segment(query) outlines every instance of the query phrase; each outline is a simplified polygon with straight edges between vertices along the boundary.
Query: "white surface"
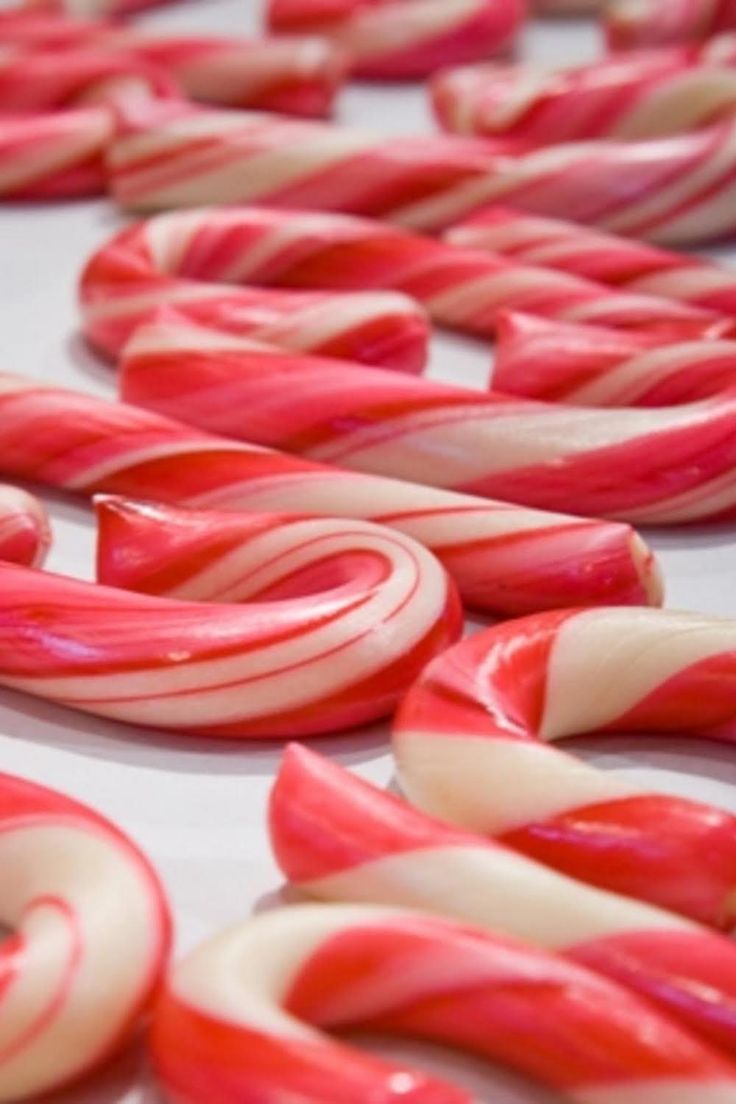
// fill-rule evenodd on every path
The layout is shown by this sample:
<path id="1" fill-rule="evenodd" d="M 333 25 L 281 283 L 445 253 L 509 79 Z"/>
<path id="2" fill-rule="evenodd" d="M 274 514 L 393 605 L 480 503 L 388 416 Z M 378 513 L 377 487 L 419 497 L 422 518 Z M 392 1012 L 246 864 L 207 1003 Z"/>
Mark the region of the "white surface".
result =
<path id="1" fill-rule="evenodd" d="M 278 889 L 280 879 L 270 857 L 265 826 L 266 797 L 279 760 L 280 747 L 260 744 L 244 746 L 171 738 L 77 715 L 9 692 L 0 692 L 0 767 L 67 791 L 113 818 L 145 848 L 163 875 L 176 917 L 179 949 L 185 949 L 261 904 Z M 75 281 L 87 256 L 122 222 L 109 203 L 101 202 L 0 208 L 0 281 L 2 368 L 113 396 L 113 374 L 86 351 L 76 333 Z M 688 739 L 610 740 L 577 744 L 594 762 L 660 789 L 686 793 L 736 810 L 736 754 L 725 745 L 704 746 Z M 658 534 L 652 540 L 666 573 L 669 606 L 736 616 L 735 533 L 733 529 Z M 421 89 L 352 86 L 342 100 L 341 119 L 367 127 L 406 133 L 432 128 Z M 92 517 L 84 505 L 46 495 L 55 526 L 51 569 L 91 578 L 93 567 Z M 256 31 L 260 4 L 250 0 L 194 0 L 149 17 L 150 24 L 183 30 Z M 502 1104 L 551 1101 L 550 1096 L 470 1061 L 422 1053 L 423 1062 L 472 1087 L 479 1102 Z M 115 1070 L 80 1091 L 63 1095 L 64 1104 L 155 1104 L 160 1098 L 137 1072 L 140 1058 L 131 1054 Z M 318 742 L 319 749 L 382 785 L 392 776 L 384 728 Z M 560 63 L 590 57 L 597 43 L 593 26 L 537 23 L 527 34 L 526 55 Z M 490 353 L 484 345 L 445 336 L 436 338 L 432 370 L 435 376 L 481 385 Z M 396 1056 L 408 1050 L 393 1044 L 383 1052 Z"/>

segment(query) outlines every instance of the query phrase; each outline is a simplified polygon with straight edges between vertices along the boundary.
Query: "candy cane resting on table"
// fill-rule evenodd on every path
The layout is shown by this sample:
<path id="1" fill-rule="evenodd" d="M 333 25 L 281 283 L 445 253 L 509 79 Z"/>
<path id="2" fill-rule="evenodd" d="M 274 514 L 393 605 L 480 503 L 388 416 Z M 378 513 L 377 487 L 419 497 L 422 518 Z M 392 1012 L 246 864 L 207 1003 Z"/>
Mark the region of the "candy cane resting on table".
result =
<path id="1" fill-rule="evenodd" d="M 0 1055 L 0 1101 L 24 1100 L 55 1089 L 87 1072 L 128 1041 L 159 982 L 170 942 L 170 923 L 164 893 L 154 870 L 132 841 L 94 811 L 61 794 L 7 774 L 0 774 L 0 878 L 3 926 L 11 932 L 2 947 L 3 990 L 0 999 L 0 1029 L 3 1043 Z"/>
<path id="2" fill-rule="evenodd" d="M 616 141 L 569 143 L 513 157 L 499 152 L 489 140 L 443 136 L 428 138 L 388 138 L 311 122 L 283 120 L 254 113 L 218 112 L 156 105 L 139 112 L 112 144 L 108 159 L 111 194 L 125 209 L 141 211 L 212 204 L 262 203 L 280 207 L 338 211 L 387 219 L 419 231 L 441 231 L 491 204 L 505 203 L 555 217 L 569 217 L 619 233 L 663 242 L 688 243 L 730 236 L 736 229 L 733 198 L 736 167 L 736 122 L 731 121 L 684 135 L 636 142 Z"/>
<path id="3" fill-rule="evenodd" d="M 526 0 L 327 0 L 268 0 L 267 19 L 271 30 L 293 33 L 314 33 L 327 36 L 349 52 L 353 72 L 358 76 L 382 79 L 422 78 L 443 65 L 456 64 L 507 52 L 513 45 L 526 17 Z"/>
<path id="4" fill-rule="evenodd" d="M 718 32 L 736 28 L 736 2 L 732 0 L 613 0 L 605 10 L 606 29 L 609 45 L 615 49 L 623 50 L 655 45 L 665 45 L 670 43 L 705 39 Z"/>
<path id="5" fill-rule="evenodd" d="M 372 903 L 424 909 L 449 916 L 553 950 L 642 994 L 733 1056 L 736 1037 L 736 951 L 731 940 L 671 912 L 576 881 L 508 849 L 496 841 L 475 836 L 431 818 L 305 748 L 289 747 L 271 797 L 270 834 L 277 862 L 287 879 L 306 895 L 326 901 Z M 695 879 L 694 902 L 699 890 L 708 898 L 708 878 L 701 882 L 702 854 L 687 875 Z M 683 1097 L 673 1094 L 666 1104 L 682 1104 Z"/>
<path id="6" fill-rule="evenodd" d="M 424 547 L 397 532 L 364 522 L 257 515 L 236 518 L 219 514 L 189 515 L 156 506 L 138 508 L 102 502 L 100 558 L 101 578 L 118 584 L 130 575 L 124 560 L 133 544 L 160 568 L 151 589 L 173 595 L 162 598 L 0 564 L 0 684 L 98 716 L 180 732 L 229 738 L 268 738 L 342 730 L 387 715 L 428 660 L 457 638 L 462 623 L 457 595 L 443 569 Z M 207 604 L 197 598 L 215 599 L 225 605 Z M 178 546 L 168 555 L 170 541 Z"/>
<path id="7" fill-rule="evenodd" d="M 724 35 L 703 45 L 644 51 L 598 60 L 592 64 L 559 69 L 527 64 L 486 64 L 447 70 L 434 80 L 431 91 L 435 113 L 446 130 L 460 134 L 477 134 L 532 146 L 599 137 L 638 139 L 687 131 L 731 116 L 736 108 L 736 35 Z"/>
<path id="8" fill-rule="evenodd" d="M 420 308 L 425 308 L 436 322 L 481 337 L 494 337 L 499 311 L 510 308 L 526 309 L 543 315 L 610 326 L 651 328 L 669 336 L 719 336 L 733 329 L 733 320 L 686 304 L 669 303 L 650 297 L 618 295 L 587 281 L 453 247 L 373 221 L 346 216 L 256 208 L 208 209 L 159 215 L 117 233 L 89 260 L 81 280 L 80 294 L 85 335 L 98 350 L 117 355 L 134 329 L 162 307 L 172 307 L 195 323 L 304 352 L 312 352 L 412 371 L 423 367 L 426 335 Z M 324 291 L 352 292 L 351 297 L 337 300 Z"/>
<path id="9" fill-rule="evenodd" d="M 203 508 L 361 517 L 396 528 L 424 544 L 441 559 L 468 604 L 504 616 L 569 605 L 661 603 L 661 581 L 655 560 L 641 538 L 627 525 L 547 513 L 402 482 L 343 471 L 282 454 L 207 435 L 143 410 L 4 374 L 0 378 L 0 472 L 78 493 L 108 492 Z"/>
<path id="10" fill-rule="evenodd" d="M 339 466 L 538 507 L 653 524 L 670 524 L 736 516 L 736 393 L 718 395 L 698 403 L 654 410 L 583 410 L 519 399 L 499 391 L 479 391 L 325 358 L 309 358 L 213 332 L 165 322 L 137 331 L 122 356 L 121 397 L 204 430 Z"/>
<path id="11" fill-rule="evenodd" d="M 486 250 L 494 255 L 500 254 L 517 263 L 544 267 L 607 285 L 630 293 L 666 298 L 736 318 L 736 276 L 732 270 L 691 254 L 678 253 L 639 241 L 595 230 L 566 220 L 547 218 L 504 207 L 494 207 L 448 231 L 444 239 L 462 248 Z"/>
<path id="12" fill-rule="evenodd" d="M 114 126 L 111 114 L 102 108 L 89 108 L 55 114 L 48 113 L 0 117 L 0 199 L 54 199 L 97 195 L 105 189 L 104 152 L 112 136 Z"/>
<path id="13" fill-rule="evenodd" d="M 600 327 L 562 324 L 519 313 L 511 313 L 501 322 L 493 369 L 493 383 L 500 391 L 550 402 L 601 407 L 634 406 L 665 406 L 696 401 L 736 387 L 736 341 L 689 342 L 663 344 L 654 335 L 617 332 Z"/>
<path id="14" fill-rule="evenodd" d="M 736 1099 L 736 1067 L 632 994 L 578 965 L 516 941 L 433 916 L 375 907 L 303 905 L 266 913 L 211 938 L 175 967 L 157 1006 L 152 1037 L 155 1066 L 167 1099 L 182 1104 L 234 1104 L 247 1100 L 276 1104 L 289 1100 L 306 1104 L 474 1104 L 470 1093 L 403 1065 L 390 1064 L 327 1037 L 324 1030 L 364 1027 L 446 1043 L 507 1064 L 560 1091 L 561 1099 L 586 1104 L 725 1104 Z"/>
<path id="15" fill-rule="evenodd" d="M 32 566 L 39 566 L 44 560 L 51 541 L 51 535 L 47 514 L 41 503 L 36 498 L 24 491 L 8 485 L 0 484 L 0 560 Z"/>

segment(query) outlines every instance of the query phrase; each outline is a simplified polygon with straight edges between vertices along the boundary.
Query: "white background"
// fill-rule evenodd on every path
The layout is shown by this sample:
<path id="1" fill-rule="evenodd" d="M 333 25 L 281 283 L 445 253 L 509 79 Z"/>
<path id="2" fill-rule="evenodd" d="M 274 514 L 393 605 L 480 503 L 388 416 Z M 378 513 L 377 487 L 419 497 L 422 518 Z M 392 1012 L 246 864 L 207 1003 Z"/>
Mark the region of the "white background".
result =
<path id="1" fill-rule="evenodd" d="M 0 690 L 0 768 L 63 790 L 95 806 L 129 832 L 154 860 L 166 884 L 174 910 L 180 951 L 265 903 L 281 882 L 269 853 L 264 814 L 268 790 L 279 761 L 279 746 L 262 744 L 235 745 L 175 738 L 86 717 Z M 109 396 L 115 393 L 114 373 L 87 352 L 76 331 L 75 284 L 84 261 L 123 221 L 108 202 L 98 201 L 37 206 L 5 205 L 0 208 L 0 368 Z M 621 771 L 656 788 L 686 793 L 736 810 L 736 755 L 730 748 L 683 739 L 576 741 L 576 748 L 607 769 Z M 736 617 L 735 531 L 723 529 L 647 534 L 659 554 L 666 578 L 669 606 Z M 368 128 L 403 133 L 429 131 L 433 127 L 422 89 L 418 87 L 352 86 L 341 99 L 340 120 Z M 147 18 L 147 24 L 184 31 L 248 33 L 258 30 L 260 4 L 251 0 L 191 0 Z M 85 505 L 44 494 L 54 522 L 54 548 L 48 565 L 57 571 L 92 578 L 94 544 L 91 514 Z M 473 1088 L 478 1101 L 499 1104 L 551 1101 L 551 1096 L 472 1061 L 412 1047 L 422 1061 Z M 140 1056 L 131 1054 L 89 1086 L 61 1098 L 67 1104 L 155 1104 L 160 1098 L 147 1081 Z M 594 57 L 599 42 L 593 25 L 538 23 L 528 29 L 524 55 L 558 64 Z M 384 727 L 318 742 L 319 749 L 376 782 L 386 784 L 392 775 Z M 435 338 L 431 374 L 481 386 L 490 354 L 486 345 L 443 335 Z"/>

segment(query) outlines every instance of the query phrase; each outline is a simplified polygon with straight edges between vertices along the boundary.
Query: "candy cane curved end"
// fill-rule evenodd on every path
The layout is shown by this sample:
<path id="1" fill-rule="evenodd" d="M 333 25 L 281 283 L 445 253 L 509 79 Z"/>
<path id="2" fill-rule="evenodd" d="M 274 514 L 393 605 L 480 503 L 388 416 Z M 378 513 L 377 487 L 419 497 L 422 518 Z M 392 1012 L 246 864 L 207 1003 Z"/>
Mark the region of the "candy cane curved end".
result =
<path id="1" fill-rule="evenodd" d="M 14 932 L 2 947 L 0 1011 L 0 1101 L 14 1101 L 50 1091 L 83 1074 L 107 1057 L 133 1031 L 157 984 L 170 941 L 170 922 L 162 888 L 151 866 L 131 841 L 95 812 L 62 795 L 3 773 L 0 777 L 0 876 L 3 924 Z"/>
<path id="2" fill-rule="evenodd" d="M 0 565 L 0 684 L 96 715 L 179 732 L 235 738 L 263 737 L 328 732 L 386 716 L 429 659 L 457 638 L 461 627 L 460 606 L 454 586 L 432 553 L 403 534 L 364 522 L 260 516 L 256 521 L 212 513 L 201 514 L 103 501 L 99 560 L 103 582 L 131 585 L 136 581 L 127 568 L 148 558 L 157 571 L 149 594 L 140 594 L 7 565 Z M 200 601 L 204 597 L 226 604 Z"/>
<path id="3" fill-rule="evenodd" d="M 51 532 L 48 517 L 44 507 L 38 499 L 21 489 L 0 483 L 0 560 L 30 566 L 38 567 L 43 563 L 51 542 Z"/>
<path id="4" fill-rule="evenodd" d="M 392 1066 L 328 1039 L 323 1030 L 359 1025 L 450 1043 L 514 1066 L 557 1088 L 567 1100 L 597 1104 L 631 1104 L 635 1101 L 727 1104 L 736 1089 L 736 1069 L 637 998 L 584 969 L 532 947 L 435 917 L 376 908 L 312 905 L 266 913 L 207 942 L 174 969 L 156 1012 L 152 1037 L 155 1064 L 167 1097 L 178 1104 L 232 1104 L 252 1099 L 267 1104 L 288 1100 L 336 1104 L 411 1102 L 415 1104 L 472 1104 L 469 1094 L 404 1067 Z"/>
<path id="5" fill-rule="evenodd" d="M 642 732 L 695 733 L 729 741 L 736 737 L 736 623 L 687 613 L 615 608 L 592 611 L 563 611 L 522 619 L 484 632 L 450 650 L 428 667 L 401 705 L 394 724 L 394 749 L 403 786 L 414 804 L 465 828 L 496 836 L 514 848 L 591 883 L 647 900 L 716 926 L 730 929 L 736 921 L 736 817 L 715 808 L 674 796 L 646 792 L 619 776 L 584 765 L 549 745 L 566 737 L 593 732 Z"/>
<path id="6" fill-rule="evenodd" d="M 372 903 L 426 910 L 514 936 L 583 963 L 643 995 L 732 1056 L 736 1047 L 736 951 L 730 939 L 654 906 L 587 885 L 524 856 L 489 837 L 478 836 L 431 817 L 310 750 L 293 744 L 287 749 L 269 801 L 270 838 L 276 861 L 288 881 L 306 896 L 329 902 Z"/>

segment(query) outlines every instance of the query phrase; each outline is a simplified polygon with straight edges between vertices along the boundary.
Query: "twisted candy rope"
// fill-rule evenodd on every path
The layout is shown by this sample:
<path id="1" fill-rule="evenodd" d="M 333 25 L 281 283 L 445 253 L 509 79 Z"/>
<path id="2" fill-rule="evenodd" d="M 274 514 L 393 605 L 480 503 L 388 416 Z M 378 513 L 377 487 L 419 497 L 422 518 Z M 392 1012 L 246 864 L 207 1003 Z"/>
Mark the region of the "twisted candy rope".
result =
<path id="1" fill-rule="evenodd" d="M 394 726 L 394 749 L 403 785 L 415 805 L 473 831 L 498 835 L 512 847 L 583 880 L 671 907 L 726 928 L 736 920 L 736 819 L 729 814 L 679 798 L 644 792 L 622 780 L 580 764 L 548 745 L 566 737 L 591 732 L 691 732 L 717 739 L 733 739 L 736 708 L 736 623 L 683 613 L 612 608 L 590 612 L 573 610 L 536 615 L 478 635 L 430 666 L 403 702 Z"/>
<path id="2" fill-rule="evenodd" d="M 728 938 L 656 907 L 575 881 L 493 841 L 469 834 L 427 816 L 305 748 L 288 748 L 271 797 L 270 832 L 276 859 L 286 878 L 309 896 L 328 901 L 368 902 L 424 909 L 446 915 L 556 951 L 645 996 L 733 1056 L 736 1037 L 736 949 Z M 703 852 L 686 874 L 702 888 Z M 688 1099 L 674 1094 L 672 1104 Z M 718 863 L 718 852 L 706 853 Z"/>
<path id="3" fill-rule="evenodd" d="M 599 327 L 565 325 L 522 314 L 509 314 L 501 326 L 493 373 L 494 385 L 504 392 L 547 401 L 589 406 L 663 406 L 696 401 L 736 387 L 736 343 L 731 341 L 689 342 L 663 345 L 651 335 L 616 332 Z"/>
<path id="4" fill-rule="evenodd" d="M 14 11 L 0 14 L 0 35 L 6 45 L 27 51 L 85 47 L 100 52 L 122 52 L 169 74 L 184 93 L 193 99 L 235 107 L 248 107 L 316 117 L 329 114 L 346 72 L 347 60 L 340 50 L 326 40 L 318 37 L 253 39 L 238 37 L 155 34 L 100 21 L 74 20 Z"/>
<path id="5" fill-rule="evenodd" d="M 170 941 L 168 910 L 158 878 L 142 853 L 118 829 L 90 809 L 58 793 L 4 773 L 0 777 L 0 883 L 2 887 L 2 923 L 14 933 L 3 943 L 0 1018 L 3 1044 L 0 1056 L 0 1101 L 14 1101 L 50 1091 L 87 1072 L 121 1046 L 132 1033 L 159 980 Z"/>
<path id="6" fill-rule="evenodd" d="M 638 998 L 577 965 L 521 943 L 433 916 L 378 908 L 304 905 L 260 915 L 209 940 L 175 968 L 157 1010 L 152 1033 L 155 1064 L 168 1098 L 183 1104 L 226 1104 L 257 1099 L 260 1104 L 281 1104 L 285 1099 L 316 1104 L 352 1104 L 366 1100 L 382 1104 L 473 1104 L 469 1093 L 404 1066 L 391 1065 L 328 1038 L 323 1030 L 361 1026 L 453 1044 L 520 1070 L 556 1088 L 565 1100 L 588 1104 L 701 1104 L 727 1104 L 736 1090 L 736 1068 Z"/>
<path id="7" fill-rule="evenodd" d="M 109 492 L 205 508 L 362 517 L 391 526 L 421 542 L 438 556 L 457 583 L 466 603 L 502 616 L 561 606 L 609 603 L 660 603 L 661 583 L 654 557 L 638 535 L 626 525 L 551 514 L 382 478 L 351 473 L 204 434 L 142 410 L 12 376 L 0 376 L 0 471 L 80 493 Z"/>
<path id="8" fill-rule="evenodd" d="M 428 660 L 457 638 L 462 623 L 456 593 L 442 568 L 425 548 L 401 534 L 368 523 L 258 515 L 236 518 L 218 514 L 188 515 L 167 509 L 101 504 L 100 577 L 117 585 L 131 580 L 126 560 L 134 543 L 143 563 L 158 563 L 159 570 L 146 589 L 178 597 L 140 595 L 16 567 L 0 566 L 0 683 L 94 715 L 176 731 L 231 738 L 274 737 L 342 730 L 386 715 Z M 217 607 L 191 598 L 211 598 L 228 603 Z"/>
<path id="9" fill-rule="evenodd" d="M 477 336 L 493 337 L 500 310 L 516 307 L 552 317 L 615 326 L 648 327 L 672 336 L 719 336 L 733 328 L 733 322 L 713 312 L 648 297 L 618 295 L 588 281 L 454 247 L 368 220 L 336 215 L 251 208 L 161 214 L 117 234 L 92 257 L 82 277 L 80 293 L 86 336 L 96 348 L 117 355 L 134 329 L 162 306 L 171 306 L 195 323 L 295 349 L 408 370 L 422 369 L 425 336 L 419 303 L 437 322 Z M 352 292 L 351 297 L 338 300 L 324 291 Z M 264 303 L 272 308 L 264 320 Z"/>
<path id="10" fill-rule="evenodd" d="M 50 544 L 51 536 L 48 520 L 45 509 L 37 499 L 26 492 L 14 487 L 0 484 L 0 560 L 32 566 L 39 566 L 44 560 Z"/>
<path id="11" fill-rule="evenodd" d="M 179 314 L 208 327 L 253 337 L 276 345 L 416 372 L 421 371 L 426 359 L 428 328 L 424 311 L 406 296 L 380 289 L 387 285 L 375 280 L 376 290 L 358 291 L 346 296 L 320 291 L 283 290 L 251 286 L 227 286 L 249 281 L 248 261 L 251 256 L 257 271 L 257 255 L 238 239 L 238 213 L 211 211 L 163 216 L 124 229 L 107 242 L 92 256 L 82 275 L 80 289 L 84 333 L 95 348 L 109 356 L 117 355 L 134 329 L 163 306 L 174 306 Z M 722 329 L 722 319 L 707 313 L 674 317 L 681 326 L 710 333 Z"/>
<path id="12" fill-rule="evenodd" d="M 565 69 L 549 69 L 538 66 L 490 64 L 448 70 L 438 76 L 430 87 L 435 113 L 445 129 L 458 134 L 474 134 L 505 139 L 534 147 L 581 139 L 611 137 L 634 139 L 660 136 L 690 130 L 731 116 L 736 106 L 736 35 L 726 35 L 702 45 L 638 52 Z"/>
<path id="13" fill-rule="evenodd" d="M 267 19 L 272 30 L 294 33 L 316 33 L 327 36 L 350 52 L 354 74 L 370 78 L 422 78 L 442 66 L 470 61 L 510 50 L 526 16 L 526 0 L 327 0 L 268 0 Z"/>
<path id="14" fill-rule="evenodd" d="M 731 270 L 695 256 L 670 251 L 639 241 L 602 232 L 560 219 L 543 218 L 509 208 L 491 208 L 447 232 L 445 239 L 462 248 L 487 250 L 495 255 L 499 253 L 516 263 L 542 266 L 634 293 L 671 299 L 731 317 L 736 317 L 736 277 Z"/>
<path id="15" fill-rule="evenodd" d="M 531 506 L 654 524 L 670 524 L 736 516 L 736 396 L 728 393 L 685 406 L 652 410 L 585 410 L 518 399 L 499 391 L 478 391 L 329 359 L 307 358 L 214 333 L 164 323 L 137 332 L 122 359 L 121 396 L 126 400 L 209 431 L 355 470 L 405 479 L 481 496 L 490 495 Z"/>
<path id="16" fill-rule="evenodd" d="M 62 112 L 57 115 L 47 113 L 0 117 L 0 199 L 55 199 L 96 195 L 105 189 L 104 153 L 113 133 L 114 126 L 111 113 L 101 107 Z"/>
<path id="17" fill-rule="evenodd" d="M 653 45 L 664 45 L 675 42 L 704 39 L 720 31 L 736 28 L 736 3 L 732 0 L 614 0 L 605 11 L 606 27 L 609 44 L 612 48 L 622 50 Z"/>
<path id="18" fill-rule="evenodd" d="M 638 237 L 665 242 L 687 243 L 729 236 L 736 228 L 732 190 L 736 159 L 736 123 L 732 121 L 684 135 L 637 142 L 570 143 L 513 157 L 499 153 L 488 140 L 442 136 L 433 138 L 385 138 L 310 122 L 276 119 L 259 114 L 193 111 L 182 107 L 162 109 L 142 111 L 112 143 L 109 160 L 111 189 L 119 204 L 130 210 L 150 210 L 206 204 L 265 203 L 276 206 L 336 211 L 385 218 L 420 231 L 441 231 L 489 204 L 506 203 L 537 213 L 566 218 L 574 210 L 577 220 Z"/>

